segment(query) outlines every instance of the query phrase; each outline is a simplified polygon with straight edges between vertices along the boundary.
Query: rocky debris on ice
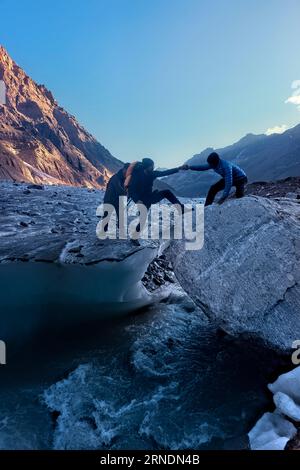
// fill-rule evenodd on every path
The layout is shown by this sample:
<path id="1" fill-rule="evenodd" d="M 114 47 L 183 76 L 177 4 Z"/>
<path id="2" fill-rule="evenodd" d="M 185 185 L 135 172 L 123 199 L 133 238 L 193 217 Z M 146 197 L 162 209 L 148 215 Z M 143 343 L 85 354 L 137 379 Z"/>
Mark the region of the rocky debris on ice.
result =
<path id="1" fill-rule="evenodd" d="M 168 283 L 174 284 L 176 281 L 171 264 L 166 258 L 165 254 L 162 255 L 154 259 L 150 264 L 142 280 L 143 284 L 146 286 L 149 291 L 154 291 Z"/>
<path id="2" fill-rule="evenodd" d="M 276 413 L 265 413 L 256 424 L 252 430 L 248 433 L 251 450 L 283 450 L 289 440 L 293 438 L 296 435 L 297 431 L 294 425 L 288 421 L 282 416 Z"/>
<path id="3" fill-rule="evenodd" d="M 251 196 L 238 200 L 231 200 L 220 206 L 214 205 L 205 209 L 205 241 L 203 249 L 196 251 L 186 251 L 183 241 L 173 241 L 168 252 L 168 257 L 172 262 L 176 276 L 184 289 L 199 306 L 203 308 L 208 317 L 216 321 L 223 330 L 233 335 L 240 335 L 261 340 L 268 346 L 282 353 L 291 353 L 292 343 L 300 337 L 300 205 L 286 198 L 275 200 L 255 196 Z"/>
<path id="4" fill-rule="evenodd" d="M 255 182 L 247 185 L 246 190 L 246 195 L 253 195 L 271 198 L 283 198 L 296 199 L 299 204 L 300 200 L 300 176 L 296 177 L 288 177 L 282 180 L 275 181 L 261 182 Z"/>

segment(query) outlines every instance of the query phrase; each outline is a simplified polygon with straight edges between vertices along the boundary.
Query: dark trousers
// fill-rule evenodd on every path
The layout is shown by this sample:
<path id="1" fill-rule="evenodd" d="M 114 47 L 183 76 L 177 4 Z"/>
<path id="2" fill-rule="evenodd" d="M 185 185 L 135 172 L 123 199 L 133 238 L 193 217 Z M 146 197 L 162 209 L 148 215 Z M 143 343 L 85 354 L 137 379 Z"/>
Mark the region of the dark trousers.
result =
<path id="1" fill-rule="evenodd" d="M 154 191 L 148 196 L 144 198 L 141 202 L 148 208 L 146 209 L 150 209 L 151 205 L 159 202 L 163 200 L 164 199 L 166 199 L 173 204 L 178 204 L 182 209 L 183 211 L 184 206 L 176 197 L 170 190 L 166 189 L 166 190 L 157 191 L 159 190 Z M 136 228 L 137 233 L 141 232 L 141 227 L 139 223 Z M 143 227 L 144 223 L 142 221 L 142 229 Z"/>
<path id="2" fill-rule="evenodd" d="M 156 204 L 164 199 L 166 199 L 173 204 L 177 204 L 182 207 L 182 204 L 170 190 L 169 191 L 168 189 L 159 191 L 157 190 L 152 192 L 152 194 L 147 197 L 142 201 L 148 209 L 150 208 L 152 204 Z"/>
<path id="3" fill-rule="evenodd" d="M 118 223 L 119 225 L 119 205 L 117 204 L 110 204 L 114 206 L 116 213 L 116 215 Z M 107 232 L 108 230 L 108 221 L 104 226 L 103 228 L 104 232 Z M 107 217 L 109 214 L 109 212 L 108 211 L 104 211 L 103 218 Z"/>
<path id="4" fill-rule="evenodd" d="M 177 204 L 182 207 L 184 206 L 181 203 L 171 191 L 167 189 L 167 190 L 158 191 L 158 190 L 154 191 L 148 196 L 144 198 L 141 202 L 149 209 L 150 208 L 152 204 L 156 204 L 164 199 L 166 199 L 173 204 Z M 115 208 L 116 212 L 117 219 L 119 220 L 119 207 L 117 204 L 113 204 Z M 108 223 L 106 223 L 104 227 L 104 232 L 107 232 L 108 228 Z M 108 213 L 106 210 L 104 213 L 104 217 L 107 217 Z M 138 232 L 140 228 L 138 224 L 137 230 Z M 139 201 L 134 201 L 137 202 Z"/>
<path id="5" fill-rule="evenodd" d="M 225 186 L 225 179 L 223 178 L 218 181 L 218 182 L 211 186 L 207 195 L 205 203 L 205 207 L 211 205 L 214 201 L 216 195 L 219 191 L 224 190 Z M 247 178 L 238 178 L 240 179 L 235 179 L 233 180 L 233 184 L 236 188 L 236 192 L 235 194 L 236 198 L 242 198 L 244 195 L 245 186 L 247 182 Z"/>

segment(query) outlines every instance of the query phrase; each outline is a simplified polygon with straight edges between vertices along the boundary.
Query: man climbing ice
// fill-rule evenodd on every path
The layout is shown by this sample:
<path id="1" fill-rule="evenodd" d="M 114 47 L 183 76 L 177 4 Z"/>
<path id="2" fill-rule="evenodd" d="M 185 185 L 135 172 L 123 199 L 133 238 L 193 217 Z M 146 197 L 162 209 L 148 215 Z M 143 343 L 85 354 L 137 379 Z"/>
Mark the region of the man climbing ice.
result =
<path id="1" fill-rule="evenodd" d="M 167 176 L 176 173 L 181 170 L 187 170 L 189 165 L 183 165 L 179 167 L 162 171 L 154 170 L 154 161 L 150 158 L 145 158 L 140 162 L 135 162 L 131 164 L 127 171 L 125 182 L 125 188 L 127 189 L 128 195 L 135 203 L 144 205 L 147 210 L 150 209 L 151 205 L 156 204 L 166 198 L 171 204 L 176 205 L 183 215 L 185 210 L 184 206 L 171 191 L 167 189 L 163 190 L 153 190 L 153 184 L 156 178 Z M 137 237 L 143 229 L 146 219 L 145 213 L 141 218 L 141 222 L 137 225 L 136 230 Z M 132 240 L 138 244 L 138 240 Z"/>
<path id="2" fill-rule="evenodd" d="M 173 204 L 179 205 L 183 212 L 184 206 L 170 190 L 153 190 L 153 184 L 155 179 L 176 173 L 180 170 L 187 170 L 189 166 L 185 165 L 171 169 L 162 171 L 154 170 L 154 163 L 152 159 L 148 158 L 144 158 L 141 162 L 136 162 L 131 165 L 127 171 L 127 175 L 125 182 L 125 188 L 127 188 L 129 197 L 136 203 L 142 203 L 149 209 L 152 204 L 156 204 L 164 199 L 166 199 Z"/>

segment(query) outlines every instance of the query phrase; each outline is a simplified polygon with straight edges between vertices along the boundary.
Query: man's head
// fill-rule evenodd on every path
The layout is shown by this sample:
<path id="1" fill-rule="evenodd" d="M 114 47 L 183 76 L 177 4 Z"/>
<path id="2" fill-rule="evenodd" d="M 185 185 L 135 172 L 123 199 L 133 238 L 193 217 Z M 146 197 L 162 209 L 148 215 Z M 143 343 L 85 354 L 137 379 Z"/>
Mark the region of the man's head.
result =
<path id="1" fill-rule="evenodd" d="M 208 164 L 213 168 L 216 168 L 218 165 L 220 161 L 220 157 L 219 156 L 216 152 L 213 152 L 208 156 L 207 160 Z"/>
<path id="2" fill-rule="evenodd" d="M 130 165 L 130 163 L 125 163 L 122 169 L 123 175 L 125 178 L 127 170 Z"/>
<path id="3" fill-rule="evenodd" d="M 151 173 L 154 169 L 154 161 L 152 159 L 148 158 L 143 158 L 142 163 L 145 173 Z"/>

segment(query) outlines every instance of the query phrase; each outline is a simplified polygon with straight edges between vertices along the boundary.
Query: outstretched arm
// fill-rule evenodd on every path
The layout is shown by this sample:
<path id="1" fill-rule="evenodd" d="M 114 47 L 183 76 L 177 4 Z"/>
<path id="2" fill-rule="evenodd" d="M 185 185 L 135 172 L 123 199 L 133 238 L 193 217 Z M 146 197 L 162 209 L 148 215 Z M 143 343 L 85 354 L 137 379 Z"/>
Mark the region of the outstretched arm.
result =
<path id="1" fill-rule="evenodd" d="M 191 166 L 190 166 L 187 168 L 193 171 L 205 171 L 211 169 L 210 165 L 206 164 L 201 165 Z"/>
<path id="2" fill-rule="evenodd" d="M 169 169 L 170 170 L 158 171 L 159 170 L 153 171 L 153 176 L 154 178 L 158 178 L 171 175 L 172 174 L 176 173 L 182 168 L 180 167 L 177 168 Z"/>

